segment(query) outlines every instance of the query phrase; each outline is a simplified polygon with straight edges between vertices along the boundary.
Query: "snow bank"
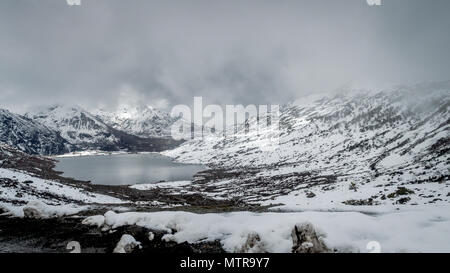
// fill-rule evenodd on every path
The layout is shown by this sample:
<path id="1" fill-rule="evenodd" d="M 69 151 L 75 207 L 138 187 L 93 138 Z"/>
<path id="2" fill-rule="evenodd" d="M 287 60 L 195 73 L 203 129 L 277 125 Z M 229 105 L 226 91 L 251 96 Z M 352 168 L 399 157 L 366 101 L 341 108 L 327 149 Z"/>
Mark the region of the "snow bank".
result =
<path id="1" fill-rule="evenodd" d="M 90 208 L 89 206 L 83 206 L 79 207 L 71 205 L 60 205 L 56 206 L 48 205 L 42 202 L 38 201 L 30 201 L 27 205 L 23 206 L 14 206 L 10 204 L 4 203 L 0 203 L 0 208 L 6 211 L 6 214 L 17 217 L 21 217 L 38 218 L 36 219 L 45 218 L 60 217 L 62 216 L 73 215 Z"/>
<path id="2" fill-rule="evenodd" d="M 293 246 L 291 232 L 295 225 L 299 223 L 310 222 L 322 233 L 326 235 L 324 242 L 328 247 L 342 251 L 352 251 L 367 252 L 368 243 L 375 241 L 381 244 L 381 252 L 450 252 L 450 210 L 445 207 L 434 207 L 403 210 L 377 215 L 370 215 L 357 212 L 319 212 L 315 211 L 288 213 L 262 213 L 240 212 L 213 214 L 199 214 L 172 211 L 145 213 L 131 212 L 118 214 L 109 210 L 104 216 L 103 225 L 111 228 L 115 228 L 126 225 L 135 225 L 168 232 L 162 239 L 181 243 L 186 241 L 192 243 L 204 240 L 219 240 L 226 251 L 233 252 L 238 252 L 242 250 L 251 234 L 257 234 L 260 240 L 258 247 L 259 251 L 276 252 L 290 252 Z M 83 223 L 97 225 L 102 222 L 103 218 L 95 216 L 86 219 Z"/>

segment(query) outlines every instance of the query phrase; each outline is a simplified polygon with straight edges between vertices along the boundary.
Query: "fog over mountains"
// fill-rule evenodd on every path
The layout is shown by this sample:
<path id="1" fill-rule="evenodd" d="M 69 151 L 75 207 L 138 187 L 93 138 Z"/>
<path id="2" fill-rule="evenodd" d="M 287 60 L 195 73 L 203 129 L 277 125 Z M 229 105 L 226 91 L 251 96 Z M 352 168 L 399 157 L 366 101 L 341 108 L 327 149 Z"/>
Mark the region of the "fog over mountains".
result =
<path id="1" fill-rule="evenodd" d="M 171 134 L 170 129 L 173 123 L 178 120 L 178 117 L 173 117 L 168 113 L 150 106 L 140 104 L 135 106 L 129 105 L 123 105 L 116 111 L 99 110 L 95 113 L 97 117 L 113 128 L 124 131 L 137 136 L 144 137 L 170 137 Z"/>
<path id="2" fill-rule="evenodd" d="M 183 162 L 206 164 L 212 168 L 226 169 L 224 173 L 214 176 L 198 177 L 197 191 L 208 192 L 209 196 L 219 197 L 232 196 L 266 203 L 303 204 L 301 196 L 317 196 L 315 206 L 328 205 L 317 201 L 345 201 L 368 205 L 389 202 L 409 202 L 410 200 L 386 200 L 376 187 L 394 187 L 408 185 L 420 185 L 424 192 L 410 203 L 446 202 L 444 198 L 440 198 L 428 192 L 436 191 L 436 186 L 449 180 L 450 150 L 450 82 L 440 83 L 430 83 L 399 87 L 384 91 L 344 90 L 325 97 L 303 100 L 281 107 L 280 128 L 272 126 L 259 133 L 243 133 L 244 127 L 235 134 L 224 136 L 211 134 L 203 139 L 188 141 L 177 148 L 163 153 Z M 352 201 L 347 194 L 338 194 L 347 191 L 351 183 L 360 188 Z M 266 140 L 278 137 L 275 143 Z M 333 192 L 337 196 L 330 197 Z"/>
<path id="3" fill-rule="evenodd" d="M 48 104 L 73 102 L 89 110 L 98 109 L 99 102 L 110 108 L 121 103 L 122 94 L 158 108 L 168 105 L 187 104 L 195 96 L 203 96 L 205 103 L 228 104 L 284 104 L 304 95 L 332 90 L 353 81 L 371 86 L 447 80 L 450 73 L 450 57 L 447 53 L 450 46 L 448 31 L 450 24 L 448 13 L 450 3 L 446 0 L 434 0 L 432 4 L 421 0 L 385 0 L 382 6 L 368 6 L 366 0 L 300 0 L 283 2 L 260 0 L 257 5 L 252 2 L 233 0 L 218 3 L 205 0 L 199 0 L 194 3 L 178 0 L 168 1 L 151 1 L 137 0 L 132 4 L 118 0 L 90 0 L 78 7 L 68 6 L 64 0 L 42 1 L 7 0 L 0 3 L 0 72 L 0 108 L 6 108 L 13 112 L 25 112 L 29 107 Z M 17 24 L 17 17 L 28 18 Z"/>
<path id="4" fill-rule="evenodd" d="M 178 157 L 182 160 L 229 166 L 271 166 L 283 164 L 297 164 L 302 161 L 308 162 L 303 168 L 327 168 L 329 172 L 333 162 L 338 163 L 341 170 L 345 165 L 354 170 L 354 164 L 358 163 L 358 168 L 375 170 L 377 162 L 389 160 L 391 154 L 397 155 L 396 160 L 412 162 L 419 161 L 419 153 L 423 153 L 420 158 L 427 158 L 440 149 L 447 149 L 448 141 L 448 113 L 450 86 L 449 82 L 441 82 L 399 87 L 383 91 L 343 90 L 327 96 L 299 100 L 281 107 L 281 123 L 279 129 L 273 128 L 267 134 L 279 134 L 280 141 L 272 152 L 263 152 L 265 135 L 245 135 L 224 137 L 213 135 L 189 141 L 173 152 L 185 149 L 190 151 Z M 170 128 L 178 118 L 171 117 L 167 112 L 142 105 L 121 107 L 117 112 L 99 110 L 94 114 L 76 106 L 53 105 L 21 116 L 2 109 L 1 115 L 2 121 L 1 141 L 28 153 L 39 154 L 58 154 L 70 151 L 92 149 L 112 151 L 117 150 L 160 150 L 174 144 L 170 140 Z M 432 157 L 428 160 L 447 160 L 440 157 Z M 441 151 L 440 156 L 446 156 L 446 151 Z M 360 156 L 367 156 L 367 160 L 362 160 Z"/>
<path id="5" fill-rule="evenodd" d="M 117 113 L 101 111 L 93 114 L 77 106 L 54 105 L 23 116 L 4 110 L 0 110 L 0 209 L 18 217 L 60 217 L 80 213 L 91 207 L 107 213 L 84 218 L 82 224 L 102 228 L 118 221 L 117 226 L 145 223 L 145 227 L 166 226 L 176 221 L 197 223 L 200 234 L 194 240 L 228 240 L 234 236 L 241 238 L 223 247 L 230 252 L 291 251 L 290 238 L 285 238 L 298 218 L 325 227 L 330 236 L 326 243 L 337 252 L 360 251 L 372 236 L 381 240 L 391 252 L 410 241 L 410 235 L 401 240 L 405 223 L 410 223 L 407 229 L 430 244 L 425 246 L 414 240 L 408 249 L 440 249 L 441 244 L 433 236 L 423 239 L 423 225 L 431 226 L 436 231 L 431 234 L 442 234 L 442 228 L 447 225 L 448 205 L 450 201 L 450 111 L 450 82 L 438 82 L 396 87 L 385 90 L 366 90 L 344 89 L 327 95 L 300 99 L 280 107 L 280 125 L 271 124 L 261 131 L 245 131 L 258 121 L 252 117 L 237 127 L 239 131 L 227 130 L 227 135 L 210 133 L 182 143 L 171 140 L 165 133 L 173 121 L 165 112 L 151 108 L 122 108 Z M 31 155 L 53 155 L 82 150 L 125 151 L 159 151 L 181 163 L 200 163 L 208 166 L 207 170 L 196 173 L 192 180 L 119 186 L 94 185 L 63 177 L 53 170 L 55 162 L 51 158 Z M 216 226 L 216 220 L 205 226 L 203 220 L 193 221 L 198 214 L 221 218 L 221 213 L 203 214 L 187 213 L 172 219 L 170 212 L 161 219 L 140 211 L 172 208 L 177 206 L 189 209 L 209 207 L 216 210 L 268 209 L 286 213 L 265 212 L 261 214 L 246 212 L 235 212 L 229 230 Z M 247 239 L 241 235 L 257 229 L 261 244 L 256 248 L 245 248 Z M 279 219 L 260 224 L 255 220 L 282 214 Z M 389 223 L 395 228 L 394 236 L 400 236 L 400 242 L 392 241 L 393 232 Z M 250 217 L 256 217 L 243 226 L 238 224 Z M 180 236 L 193 229 L 178 231 L 174 236 Z M 139 212 L 115 213 L 130 208 Z M 275 242 L 284 242 L 282 246 L 273 247 Z M 374 218 L 378 224 L 372 231 L 373 224 Z M 287 226 L 277 224 L 283 219 Z M 211 228 L 217 230 L 211 238 Z M 178 243 L 186 242 L 182 236 Z M 441 248 L 447 250 L 445 242 Z"/>
<path id="6" fill-rule="evenodd" d="M 83 150 L 126 151 L 160 151 L 180 162 L 205 164 L 216 170 L 222 170 L 214 176 L 198 176 L 194 191 L 200 191 L 213 198 L 234 196 L 250 201 L 273 203 L 279 195 L 284 204 L 290 204 L 290 196 L 306 190 L 305 197 L 311 191 L 319 199 L 350 183 L 368 188 L 360 191 L 357 200 L 349 201 L 367 204 L 386 202 L 382 194 L 374 192 L 375 184 L 396 187 L 400 185 L 422 185 L 424 193 L 413 200 L 398 201 L 412 203 L 445 202 L 429 192 L 435 190 L 433 184 L 449 180 L 450 146 L 450 81 L 393 87 L 385 90 L 359 90 L 351 89 L 339 90 L 326 96 L 304 98 L 281 107 L 279 127 L 271 126 L 257 133 L 243 131 L 257 121 L 253 118 L 240 125 L 236 133 L 219 134 L 208 134 L 182 143 L 172 140 L 168 134 L 170 127 L 176 119 L 164 111 L 140 106 L 120 108 L 118 112 L 99 111 L 93 114 L 77 106 L 54 105 L 23 116 L 4 110 L 0 112 L 1 142 L 30 154 L 52 155 Z M 276 137 L 276 142 L 267 141 Z M 347 198 L 345 194 L 338 197 Z"/>

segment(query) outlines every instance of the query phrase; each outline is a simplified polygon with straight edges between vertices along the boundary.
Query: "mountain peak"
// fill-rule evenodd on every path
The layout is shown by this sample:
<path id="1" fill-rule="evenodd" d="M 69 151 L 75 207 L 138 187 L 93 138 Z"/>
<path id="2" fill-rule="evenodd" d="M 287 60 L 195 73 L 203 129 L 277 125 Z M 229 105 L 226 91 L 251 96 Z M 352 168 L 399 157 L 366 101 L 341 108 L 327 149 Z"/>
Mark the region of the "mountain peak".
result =
<path id="1" fill-rule="evenodd" d="M 119 130 L 125 131 L 140 137 L 165 137 L 170 136 L 170 126 L 178 119 L 171 117 L 169 113 L 168 113 L 150 106 L 142 104 L 134 105 L 125 104 L 121 105 L 114 111 L 100 110 L 96 112 L 96 116 L 112 127 Z"/>

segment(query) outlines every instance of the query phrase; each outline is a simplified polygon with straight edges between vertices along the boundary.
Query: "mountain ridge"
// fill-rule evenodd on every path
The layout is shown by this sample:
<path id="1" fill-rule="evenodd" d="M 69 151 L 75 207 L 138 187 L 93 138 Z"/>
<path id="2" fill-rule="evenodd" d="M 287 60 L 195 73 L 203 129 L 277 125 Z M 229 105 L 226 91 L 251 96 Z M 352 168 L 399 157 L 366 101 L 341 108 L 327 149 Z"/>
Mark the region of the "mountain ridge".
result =
<path id="1" fill-rule="evenodd" d="M 114 128 L 140 137 L 171 137 L 170 127 L 180 118 L 171 117 L 170 114 L 149 106 L 143 105 L 129 106 L 131 105 L 123 105 L 115 111 L 109 111 L 101 109 L 94 112 L 96 116 L 105 122 L 105 123 Z"/>
<path id="2" fill-rule="evenodd" d="M 36 154 L 47 155 L 64 153 L 70 151 L 70 145 L 59 133 L 44 125 L 34 121 L 24 116 L 19 115 L 3 109 L 0 109 L 0 142 L 19 148 L 20 150 L 30 154 Z"/>
<path id="3" fill-rule="evenodd" d="M 58 104 L 46 107 L 42 107 L 33 112 L 29 112 L 22 116 L 10 112 L 6 110 L 2 112 L 14 117 L 16 122 L 27 123 L 33 124 L 37 128 L 42 130 L 32 136 L 35 138 L 42 134 L 43 136 L 52 135 L 64 144 L 64 148 L 52 149 L 46 147 L 45 141 L 38 142 L 40 147 L 27 147 L 27 142 L 20 142 L 20 137 L 14 141 L 11 141 L 11 136 L 15 136 L 16 126 L 10 123 L 6 124 L 6 120 L 10 120 L 12 118 L 4 119 L 2 131 L 3 139 L 2 141 L 23 151 L 34 154 L 51 155 L 59 154 L 79 150 L 92 150 L 115 151 L 123 150 L 133 152 L 147 152 L 160 151 L 172 148 L 181 143 L 170 138 L 150 137 L 145 138 L 136 136 L 113 128 L 105 123 L 97 117 L 80 107 L 75 105 L 71 106 Z M 23 134 L 25 138 L 32 131 L 37 132 L 35 128 L 29 132 Z M 32 126 L 28 125 L 29 126 L 22 127 L 24 131 Z M 5 137 L 9 134 L 9 138 Z M 48 139 L 47 142 L 52 143 Z"/>
<path id="4" fill-rule="evenodd" d="M 413 202 L 432 202 L 437 196 L 429 191 L 437 185 L 449 181 L 450 149 L 450 83 L 440 84 L 424 84 L 407 87 L 399 87 L 383 92 L 335 94 L 304 104 L 292 104 L 281 107 L 280 128 L 269 127 L 268 130 L 255 134 L 238 133 L 226 136 L 210 135 L 202 139 L 190 140 L 173 150 L 162 152 L 180 162 L 206 164 L 213 169 L 218 168 L 224 170 L 214 174 L 199 174 L 198 179 L 197 190 L 209 192 L 210 196 L 233 196 L 266 204 L 274 204 L 278 201 L 287 204 L 307 204 L 308 200 L 300 202 L 300 196 L 306 196 L 311 191 L 318 199 L 337 190 L 346 192 L 351 185 L 367 189 L 356 194 L 360 204 L 379 202 L 398 202 L 388 198 L 381 201 L 383 195 L 373 190 L 379 187 L 391 191 L 392 187 L 421 184 L 425 185 L 434 184 L 423 190 L 423 196 L 432 196 L 433 198 Z M 275 135 L 279 136 L 277 142 L 264 141 Z M 446 202 L 442 198 L 433 202 Z M 340 194 L 340 199 L 348 194 Z M 350 201 L 343 198 L 342 202 Z M 377 202 L 372 196 L 377 196 Z"/>

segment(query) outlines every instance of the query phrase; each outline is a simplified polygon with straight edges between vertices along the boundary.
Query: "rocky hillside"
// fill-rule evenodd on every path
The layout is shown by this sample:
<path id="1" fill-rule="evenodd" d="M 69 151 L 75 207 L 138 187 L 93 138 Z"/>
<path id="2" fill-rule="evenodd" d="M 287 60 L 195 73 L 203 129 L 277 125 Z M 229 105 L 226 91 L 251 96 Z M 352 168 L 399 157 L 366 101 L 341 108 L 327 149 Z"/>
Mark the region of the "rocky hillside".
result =
<path id="1" fill-rule="evenodd" d="M 5 143 L 15 147 L 29 154 L 41 154 L 43 155 L 58 154 L 64 153 L 69 151 L 69 143 L 56 131 L 40 123 L 23 116 L 12 113 L 6 110 L 0 109 L 0 143 Z"/>
<path id="2" fill-rule="evenodd" d="M 398 186 L 436 183 L 448 188 L 450 159 L 450 82 L 401 87 L 379 92 L 359 91 L 342 91 L 326 97 L 304 100 L 282 107 L 280 128 L 272 126 L 256 134 L 239 132 L 226 137 L 210 135 L 202 140 L 193 140 L 166 154 L 184 162 L 204 163 L 226 169 L 222 173 L 208 174 L 198 177 L 198 187 L 210 191 L 213 196 L 239 196 L 251 200 L 265 199 L 294 204 L 307 203 L 312 201 L 295 196 L 308 196 L 312 198 L 321 193 L 325 196 L 321 202 L 329 202 L 332 198 L 355 204 L 372 204 L 386 202 L 410 202 L 410 197 L 394 194 L 390 195 L 392 200 L 385 196 Z M 417 186 L 416 194 L 426 198 L 419 202 L 445 202 L 447 198 L 437 194 L 434 186 L 426 185 L 423 194 Z M 350 188 L 353 195 L 339 193 L 338 198 L 328 196 L 327 191 L 348 193 Z M 256 120 L 250 120 L 246 122 L 251 125 Z"/>
<path id="3" fill-rule="evenodd" d="M 62 137 L 72 144 L 82 148 L 89 147 L 103 149 L 113 148 L 119 139 L 115 137 L 108 126 L 80 107 L 74 106 L 69 107 L 60 105 L 54 105 L 56 106 L 46 107 L 41 109 L 33 113 L 27 113 L 26 116 L 49 127 L 56 131 L 60 132 Z"/>
<path id="4" fill-rule="evenodd" d="M 26 114 L 26 116 L 33 120 L 41 123 L 56 131 L 60 132 L 61 136 L 71 144 L 78 150 L 94 149 L 108 151 L 122 150 L 137 151 L 160 151 L 165 149 L 172 148 L 180 143 L 167 138 L 142 138 L 111 127 L 98 118 L 87 111 L 77 106 L 70 106 L 54 105 L 56 106 L 47 107 L 35 112 Z"/>

